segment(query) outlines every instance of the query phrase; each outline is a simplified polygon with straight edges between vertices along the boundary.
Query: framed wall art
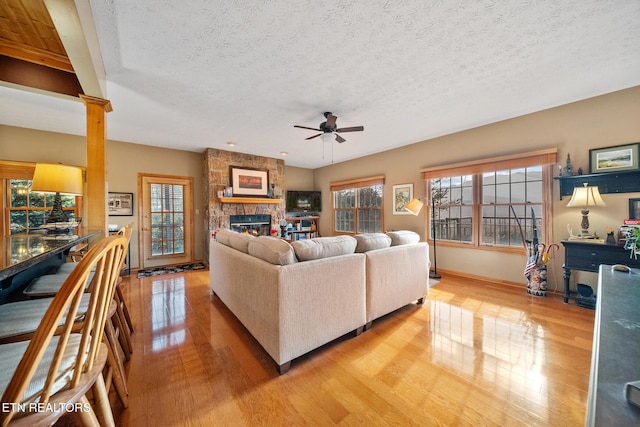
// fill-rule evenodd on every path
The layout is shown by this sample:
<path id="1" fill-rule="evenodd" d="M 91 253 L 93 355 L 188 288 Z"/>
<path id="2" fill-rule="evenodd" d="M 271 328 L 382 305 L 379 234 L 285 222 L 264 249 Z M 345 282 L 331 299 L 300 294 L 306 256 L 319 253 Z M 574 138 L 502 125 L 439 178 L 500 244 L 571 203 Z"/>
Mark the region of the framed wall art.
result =
<path id="1" fill-rule="evenodd" d="M 230 181 L 232 189 L 232 193 L 234 197 L 268 197 L 268 170 L 265 170 L 234 166 L 230 166 Z"/>
<path id="2" fill-rule="evenodd" d="M 402 184 L 393 186 L 393 215 L 411 215 L 411 213 L 405 210 L 403 207 L 413 199 L 413 183 L 409 184 Z"/>
<path id="3" fill-rule="evenodd" d="M 109 192 L 108 195 L 108 216 L 133 216 L 133 193 Z"/>
<path id="4" fill-rule="evenodd" d="M 590 154 L 590 173 L 597 173 L 621 171 L 632 170 L 640 170 L 639 159 L 639 151 L 640 143 L 631 144 L 593 149 L 589 150 Z"/>

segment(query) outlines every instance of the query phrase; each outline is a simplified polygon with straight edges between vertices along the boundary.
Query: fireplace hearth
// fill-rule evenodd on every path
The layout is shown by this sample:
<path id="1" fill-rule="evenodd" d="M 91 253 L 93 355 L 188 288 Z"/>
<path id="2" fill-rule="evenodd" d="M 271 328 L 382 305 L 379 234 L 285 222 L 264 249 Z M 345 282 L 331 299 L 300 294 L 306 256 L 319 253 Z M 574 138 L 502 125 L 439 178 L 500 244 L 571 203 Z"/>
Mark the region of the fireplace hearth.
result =
<path id="1" fill-rule="evenodd" d="M 271 215 L 267 214 L 256 214 L 252 215 L 229 215 L 230 229 L 237 232 L 251 234 L 257 236 L 261 235 L 268 236 L 270 235 L 271 225 Z"/>

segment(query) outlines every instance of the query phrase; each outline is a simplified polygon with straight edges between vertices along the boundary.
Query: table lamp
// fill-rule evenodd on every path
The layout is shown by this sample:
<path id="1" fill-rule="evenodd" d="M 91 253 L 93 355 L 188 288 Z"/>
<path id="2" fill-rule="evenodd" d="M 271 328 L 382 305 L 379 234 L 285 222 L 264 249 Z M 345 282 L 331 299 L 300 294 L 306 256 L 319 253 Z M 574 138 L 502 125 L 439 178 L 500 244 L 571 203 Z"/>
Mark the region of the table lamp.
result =
<path id="1" fill-rule="evenodd" d="M 571 198 L 569 202 L 566 206 L 569 207 L 581 207 L 582 209 L 581 233 L 580 237 L 585 239 L 594 238 L 595 236 L 589 233 L 588 229 L 589 227 L 589 223 L 588 216 L 590 207 L 602 207 L 606 205 L 600 194 L 597 186 L 589 186 L 585 182 L 582 187 L 575 187 Z"/>
<path id="2" fill-rule="evenodd" d="M 55 193 L 53 208 L 44 221 L 45 224 L 68 222 L 68 217 L 62 208 L 61 194 L 74 195 L 83 195 L 83 187 L 82 170 L 77 167 L 55 164 L 37 163 L 35 169 L 31 187 L 31 191 L 46 193 Z"/>

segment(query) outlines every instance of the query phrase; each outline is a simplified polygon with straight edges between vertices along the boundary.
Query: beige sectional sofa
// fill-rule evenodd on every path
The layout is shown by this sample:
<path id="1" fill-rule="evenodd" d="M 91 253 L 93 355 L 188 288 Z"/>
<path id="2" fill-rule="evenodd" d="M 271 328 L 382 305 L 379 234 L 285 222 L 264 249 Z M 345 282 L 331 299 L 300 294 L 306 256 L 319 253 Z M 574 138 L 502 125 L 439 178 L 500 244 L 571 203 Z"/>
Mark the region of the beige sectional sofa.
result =
<path id="1" fill-rule="evenodd" d="M 323 237 L 289 243 L 281 239 L 264 236 L 255 237 L 226 230 L 218 230 L 210 243 L 210 284 L 214 293 L 233 313 L 275 361 L 281 374 L 288 370 L 292 360 L 339 337 L 354 331 L 356 336 L 375 319 L 396 309 L 426 296 L 428 288 L 428 245 L 418 242 L 418 235 L 410 232 L 349 236 Z"/>

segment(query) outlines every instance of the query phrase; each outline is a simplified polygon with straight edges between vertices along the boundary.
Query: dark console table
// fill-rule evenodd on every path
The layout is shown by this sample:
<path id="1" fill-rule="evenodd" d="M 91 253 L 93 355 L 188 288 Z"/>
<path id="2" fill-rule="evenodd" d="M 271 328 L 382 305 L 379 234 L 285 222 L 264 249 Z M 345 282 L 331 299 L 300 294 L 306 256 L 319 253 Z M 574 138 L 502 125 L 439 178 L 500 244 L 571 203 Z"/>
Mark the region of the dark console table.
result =
<path id="1" fill-rule="evenodd" d="M 564 302 L 567 303 L 570 298 L 574 298 L 573 293 L 570 289 L 570 280 L 571 270 L 576 270 L 592 272 L 598 272 L 600 264 L 606 264 L 610 265 L 621 264 L 636 268 L 640 268 L 640 259 L 634 259 L 630 257 L 630 251 L 626 250 L 621 246 L 565 240 L 561 242 L 565 250 L 565 261 L 563 266 L 564 288 Z"/>
<path id="2" fill-rule="evenodd" d="M 587 426 L 640 426 L 640 408 L 633 406 L 626 401 L 624 390 L 627 382 L 640 380 L 640 342 L 638 335 L 640 325 L 640 270 L 632 269 L 628 272 L 615 271 L 609 265 L 601 265 L 598 283 L 598 298 L 595 317 L 586 423 Z"/>

